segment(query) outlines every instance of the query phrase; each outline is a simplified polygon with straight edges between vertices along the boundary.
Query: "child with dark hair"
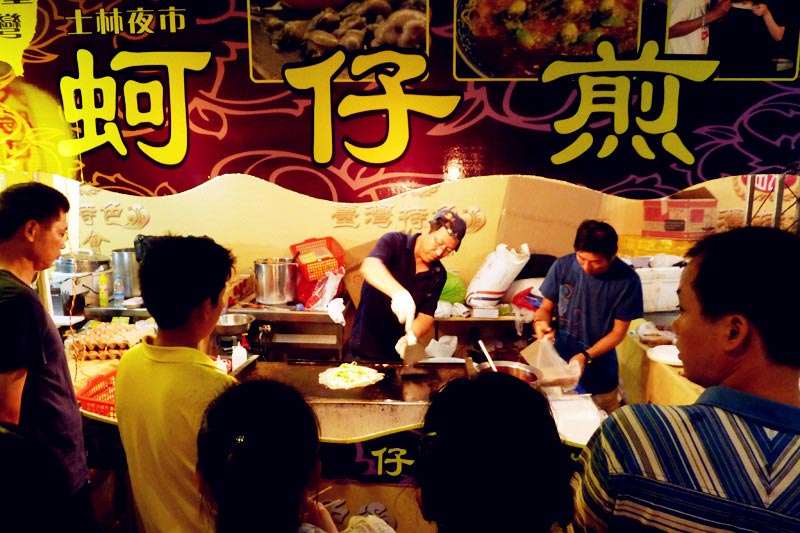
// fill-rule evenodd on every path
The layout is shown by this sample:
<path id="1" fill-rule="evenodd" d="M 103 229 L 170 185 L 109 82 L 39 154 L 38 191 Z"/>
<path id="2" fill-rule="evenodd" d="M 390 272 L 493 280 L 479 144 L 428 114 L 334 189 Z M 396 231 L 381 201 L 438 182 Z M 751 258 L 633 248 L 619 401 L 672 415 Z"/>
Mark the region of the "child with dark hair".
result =
<path id="1" fill-rule="evenodd" d="M 196 441 L 203 414 L 209 402 L 237 380 L 218 369 L 212 359 L 198 348 L 212 332 L 224 307 L 223 291 L 233 269 L 234 259 L 230 251 L 207 237 L 162 236 L 150 240 L 139 271 L 142 299 L 158 326 L 157 335 L 127 351 L 121 358 L 116 379 L 116 405 L 119 429 L 129 468 L 134 500 L 142 531 L 213 531 L 213 525 L 201 511 L 201 497 L 196 472 L 197 454 Z M 178 271 L 178 266 L 186 263 L 186 258 L 197 258 L 191 266 Z"/>
<path id="2" fill-rule="evenodd" d="M 309 496 L 315 491 L 320 475 L 318 426 L 315 414 L 299 392 L 291 386 L 273 380 L 256 380 L 242 383 L 225 391 L 209 405 L 197 438 L 198 460 L 197 469 L 204 483 L 211 513 L 215 515 L 218 533 L 258 531 L 268 531 L 276 533 L 337 533 L 337 529 L 327 509 Z M 378 516 L 352 517 L 347 531 L 369 533 L 394 533 Z"/>
<path id="3" fill-rule="evenodd" d="M 571 520 L 572 499 L 569 483 L 572 470 L 566 446 L 561 442 L 546 396 L 519 379 L 504 373 L 481 373 L 474 379 L 460 378 L 450 382 L 432 396 L 425 418 L 416 471 L 419 499 L 423 517 L 436 524 L 440 533 L 512 531 L 549 532 L 555 522 L 564 525 Z"/>

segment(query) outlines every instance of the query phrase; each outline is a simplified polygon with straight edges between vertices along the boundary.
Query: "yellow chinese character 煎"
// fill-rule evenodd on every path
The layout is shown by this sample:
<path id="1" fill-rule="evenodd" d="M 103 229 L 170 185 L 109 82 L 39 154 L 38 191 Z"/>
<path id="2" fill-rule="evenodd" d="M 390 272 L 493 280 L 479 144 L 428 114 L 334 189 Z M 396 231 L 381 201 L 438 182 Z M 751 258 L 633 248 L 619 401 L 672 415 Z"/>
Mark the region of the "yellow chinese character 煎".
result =
<path id="1" fill-rule="evenodd" d="M 601 158 L 610 156 L 619 145 L 619 136 L 630 132 L 631 84 L 633 78 L 639 82 L 639 109 L 643 115 L 651 113 L 654 107 L 654 84 L 646 78 L 647 74 L 662 75 L 663 85 L 662 109 L 655 118 L 649 119 L 642 116 L 634 117 L 635 123 L 641 133 L 631 133 L 631 144 L 636 152 L 645 159 L 655 159 L 655 153 L 650 147 L 644 134 L 656 136 L 661 135 L 660 141 L 663 149 L 685 163 L 690 164 L 694 162 L 694 157 L 674 131 L 678 120 L 679 77 L 694 81 L 704 81 L 711 77 L 719 62 L 709 60 L 697 61 L 657 59 L 658 45 L 655 41 L 646 42 L 638 59 L 630 60 L 618 60 L 613 46 L 608 40 L 597 44 L 596 52 L 601 61 L 555 61 L 546 68 L 542 75 L 542 81 L 546 83 L 562 77 L 578 74 L 578 82 L 580 99 L 576 113 L 571 117 L 554 121 L 554 131 L 563 134 L 574 133 L 586 126 L 594 114 L 611 115 L 611 131 L 605 135 L 597 154 Z M 584 130 L 570 145 L 551 157 L 551 161 L 556 164 L 563 164 L 577 158 L 589 150 L 594 143 L 594 134 Z M 631 76 L 601 76 L 600 73 L 609 74 L 625 73 Z"/>

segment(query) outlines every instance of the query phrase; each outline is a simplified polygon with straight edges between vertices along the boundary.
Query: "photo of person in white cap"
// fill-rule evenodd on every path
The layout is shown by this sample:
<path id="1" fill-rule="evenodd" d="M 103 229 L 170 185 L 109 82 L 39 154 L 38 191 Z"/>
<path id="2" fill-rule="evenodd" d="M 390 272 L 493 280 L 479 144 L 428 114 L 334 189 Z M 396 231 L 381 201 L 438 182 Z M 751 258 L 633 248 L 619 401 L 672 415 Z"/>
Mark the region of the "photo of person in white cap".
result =
<path id="1" fill-rule="evenodd" d="M 448 274 L 440 260 L 459 248 L 466 231 L 466 223 L 453 210 L 440 210 L 420 233 L 410 234 L 399 232 L 390 232 L 383 235 L 361 265 L 364 281 L 349 343 L 351 360 L 373 362 L 398 362 L 402 359 L 395 348 L 400 338 L 416 339 L 428 332 L 434 324 L 434 313 Z"/>

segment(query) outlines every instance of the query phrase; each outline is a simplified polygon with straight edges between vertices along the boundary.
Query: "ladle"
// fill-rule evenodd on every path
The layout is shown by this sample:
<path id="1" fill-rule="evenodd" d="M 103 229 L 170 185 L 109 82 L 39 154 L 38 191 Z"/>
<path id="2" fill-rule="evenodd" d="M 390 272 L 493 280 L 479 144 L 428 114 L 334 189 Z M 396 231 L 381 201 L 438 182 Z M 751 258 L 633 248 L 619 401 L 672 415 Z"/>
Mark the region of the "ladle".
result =
<path id="1" fill-rule="evenodd" d="M 489 364 L 494 372 L 498 372 L 497 368 L 494 363 L 492 358 L 491 357 L 482 340 L 478 340 L 479 345 L 483 353 Z"/>

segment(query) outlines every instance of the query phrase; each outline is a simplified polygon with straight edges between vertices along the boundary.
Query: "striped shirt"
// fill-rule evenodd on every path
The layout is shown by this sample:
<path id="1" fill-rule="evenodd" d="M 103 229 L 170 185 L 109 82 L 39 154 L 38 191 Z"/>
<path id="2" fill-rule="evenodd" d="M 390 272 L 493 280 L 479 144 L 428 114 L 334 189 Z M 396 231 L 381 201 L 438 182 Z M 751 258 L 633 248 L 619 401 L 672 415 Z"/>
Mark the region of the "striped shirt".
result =
<path id="1" fill-rule="evenodd" d="M 800 531 L 800 409 L 724 387 L 710 387 L 700 396 L 695 404 L 683 406 L 629 405 L 621 408 L 603 422 L 579 457 L 577 471 L 572 480 L 576 508 L 575 519 L 576 530 L 625 532 L 654 530 L 692 532 L 716 531 L 757 532 Z"/>

